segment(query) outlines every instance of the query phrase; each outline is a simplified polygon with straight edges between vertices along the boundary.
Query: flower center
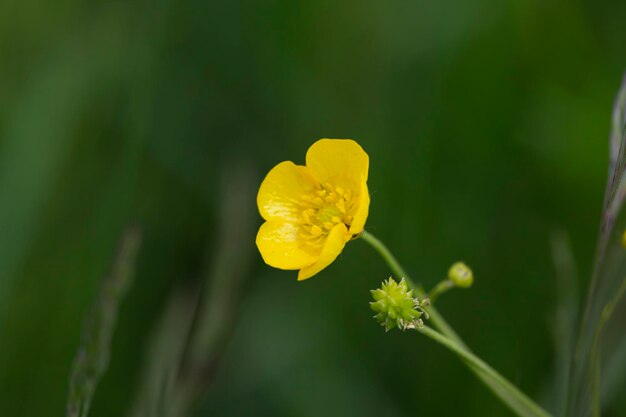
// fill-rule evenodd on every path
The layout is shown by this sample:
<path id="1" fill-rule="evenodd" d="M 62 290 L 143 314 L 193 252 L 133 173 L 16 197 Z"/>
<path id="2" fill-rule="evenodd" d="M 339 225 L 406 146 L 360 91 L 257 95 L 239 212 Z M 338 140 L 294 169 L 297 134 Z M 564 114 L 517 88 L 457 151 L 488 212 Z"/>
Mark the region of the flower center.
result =
<path id="1" fill-rule="evenodd" d="M 350 190 L 345 190 L 340 187 L 336 187 L 329 183 L 321 184 L 319 189 L 309 194 L 302 196 L 302 200 L 306 203 L 306 208 L 303 210 L 301 218 L 304 229 L 308 231 L 313 238 L 327 235 L 335 225 L 342 223 L 349 227 L 353 219 L 350 214 L 354 199 Z"/>

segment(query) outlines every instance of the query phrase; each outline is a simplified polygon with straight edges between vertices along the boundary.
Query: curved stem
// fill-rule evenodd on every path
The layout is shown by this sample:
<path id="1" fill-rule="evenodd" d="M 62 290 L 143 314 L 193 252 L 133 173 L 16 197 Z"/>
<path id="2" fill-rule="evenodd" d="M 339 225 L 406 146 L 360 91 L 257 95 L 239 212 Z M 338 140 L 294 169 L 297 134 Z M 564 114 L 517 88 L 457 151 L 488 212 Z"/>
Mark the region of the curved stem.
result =
<path id="1" fill-rule="evenodd" d="M 386 246 L 377 238 L 369 232 L 364 230 L 361 237 L 365 241 L 373 247 L 378 252 L 388 265 L 397 279 L 405 278 L 405 280 L 409 286 L 419 298 L 425 296 L 425 292 L 423 288 L 415 283 Z M 430 316 L 429 321 L 437 329 L 460 345 L 465 346 L 465 344 L 458 335 L 439 313 L 432 304 L 427 310 Z"/>
<path id="2" fill-rule="evenodd" d="M 420 297 L 424 292 L 421 287 L 415 285 L 410 278 L 407 273 L 386 246 L 380 240 L 370 233 L 364 230 L 361 236 L 361 238 L 369 244 L 381 255 L 395 275 L 397 279 L 405 278 L 406 283 L 417 292 Z"/>
<path id="3" fill-rule="evenodd" d="M 551 416 L 514 386 L 472 353 L 463 341 L 453 329 L 440 314 L 432 304 L 427 310 L 429 314 L 429 322 L 442 333 L 439 333 L 427 327 L 418 328 L 419 331 L 437 341 L 459 355 L 467 365 L 488 388 L 518 415 L 525 417 L 547 417 Z M 425 291 L 421 286 L 414 283 L 401 265 L 385 245 L 371 233 L 364 231 L 361 237 L 377 251 L 386 262 L 397 278 L 403 278 L 419 298 L 425 296 Z"/>
<path id="4" fill-rule="evenodd" d="M 530 410 L 531 414 L 525 414 L 540 417 L 550 417 L 550 414 L 541 408 L 516 387 L 485 362 L 469 351 L 455 343 L 455 342 L 429 327 L 425 326 L 416 328 L 417 331 L 427 336 L 456 354 L 477 372 L 479 372 L 498 384 L 499 387 L 508 394 L 508 397 L 517 402 L 526 409 Z"/>
<path id="5" fill-rule="evenodd" d="M 430 302 L 434 304 L 437 298 L 442 294 L 455 287 L 454 283 L 451 280 L 447 279 L 442 281 L 433 288 L 427 295 L 430 300 Z"/>

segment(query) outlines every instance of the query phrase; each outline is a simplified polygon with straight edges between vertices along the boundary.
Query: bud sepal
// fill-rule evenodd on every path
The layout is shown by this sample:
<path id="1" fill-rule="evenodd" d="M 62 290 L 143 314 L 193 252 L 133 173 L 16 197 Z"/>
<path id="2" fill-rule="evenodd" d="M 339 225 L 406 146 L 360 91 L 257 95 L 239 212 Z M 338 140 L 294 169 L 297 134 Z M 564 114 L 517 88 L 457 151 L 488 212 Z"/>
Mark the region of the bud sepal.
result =
<path id="1" fill-rule="evenodd" d="M 472 286 L 473 282 L 473 272 L 465 263 L 461 262 L 457 262 L 451 266 L 448 272 L 448 277 L 451 282 L 457 287 L 464 288 L 468 288 Z"/>

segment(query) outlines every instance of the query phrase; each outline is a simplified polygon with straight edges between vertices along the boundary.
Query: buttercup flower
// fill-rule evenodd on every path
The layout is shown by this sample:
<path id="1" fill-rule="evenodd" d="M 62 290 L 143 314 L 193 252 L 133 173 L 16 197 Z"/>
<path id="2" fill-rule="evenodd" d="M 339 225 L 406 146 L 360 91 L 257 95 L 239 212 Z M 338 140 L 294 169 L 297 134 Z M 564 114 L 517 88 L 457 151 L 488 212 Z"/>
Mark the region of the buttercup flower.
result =
<path id="1" fill-rule="evenodd" d="M 369 157 L 355 141 L 348 139 L 320 139 L 310 147 L 306 155 L 306 166 L 297 165 L 290 161 L 281 162 L 268 173 L 260 187 L 257 198 L 258 209 L 265 222 L 258 231 L 256 244 L 264 260 L 268 265 L 284 270 L 299 270 L 298 281 L 310 278 L 333 262 L 349 240 L 362 232 L 367 218 L 370 200 L 367 185 Z"/>

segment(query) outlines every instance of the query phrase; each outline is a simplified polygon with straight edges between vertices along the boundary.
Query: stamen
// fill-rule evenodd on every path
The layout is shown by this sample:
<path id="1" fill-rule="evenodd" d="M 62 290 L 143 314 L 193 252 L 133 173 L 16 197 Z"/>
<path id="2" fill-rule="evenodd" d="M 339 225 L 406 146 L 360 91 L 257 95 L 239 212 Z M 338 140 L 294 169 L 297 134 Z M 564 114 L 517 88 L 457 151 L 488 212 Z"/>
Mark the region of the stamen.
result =
<path id="1" fill-rule="evenodd" d="M 311 234 L 315 236 L 319 236 L 323 234 L 323 230 L 318 226 L 317 225 L 313 225 L 311 228 Z"/>
<path id="2" fill-rule="evenodd" d="M 341 199 L 342 200 L 337 201 L 336 206 L 343 214 L 346 214 L 345 200 Z"/>
<path id="3" fill-rule="evenodd" d="M 354 203 L 351 190 L 333 186 L 331 183 L 325 183 L 309 194 L 302 196 L 300 202 L 302 209 L 300 222 L 308 233 L 308 238 L 316 240 L 322 239 L 338 224 L 343 223 L 350 227 L 354 217 L 347 212 L 351 212 Z"/>

